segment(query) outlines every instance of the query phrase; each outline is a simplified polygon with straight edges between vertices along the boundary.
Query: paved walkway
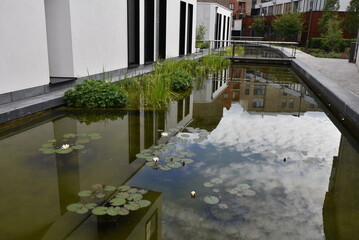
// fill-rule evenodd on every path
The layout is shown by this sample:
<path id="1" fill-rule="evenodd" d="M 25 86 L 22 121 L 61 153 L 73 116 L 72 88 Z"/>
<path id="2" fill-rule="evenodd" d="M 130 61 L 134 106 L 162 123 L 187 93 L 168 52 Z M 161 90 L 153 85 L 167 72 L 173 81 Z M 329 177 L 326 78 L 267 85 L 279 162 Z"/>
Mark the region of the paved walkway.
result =
<path id="1" fill-rule="evenodd" d="M 348 59 L 321 58 L 317 58 L 298 50 L 297 49 L 296 58 L 304 63 L 310 67 L 318 71 L 325 76 L 335 82 L 341 87 L 348 91 L 354 93 L 358 98 L 358 105 L 359 103 L 359 71 L 356 64 L 348 62 Z"/>

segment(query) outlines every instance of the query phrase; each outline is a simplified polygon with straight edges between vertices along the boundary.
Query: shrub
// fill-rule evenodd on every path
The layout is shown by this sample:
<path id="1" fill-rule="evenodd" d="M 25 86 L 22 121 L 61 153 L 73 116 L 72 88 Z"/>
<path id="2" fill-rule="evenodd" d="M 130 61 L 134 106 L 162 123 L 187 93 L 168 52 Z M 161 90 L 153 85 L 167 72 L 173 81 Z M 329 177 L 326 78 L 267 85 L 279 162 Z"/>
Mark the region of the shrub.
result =
<path id="1" fill-rule="evenodd" d="M 193 83 L 193 79 L 191 75 L 185 72 L 181 71 L 175 71 L 171 76 L 171 87 L 172 91 L 177 92 L 181 92 L 187 90 L 191 88 Z"/>
<path id="2" fill-rule="evenodd" d="M 64 97 L 66 102 L 68 106 L 90 108 L 100 108 L 119 107 L 123 107 L 127 106 L 128 102 L 127 96 L 113 83 L 105 82 L 101 80 L 86 80 L 81 84 L 75 85 L 75 88 L 67 91 Z"/>
<path id="3" fill-rule="evenodd" d="M 324 38 L 312 38 L 311 37 L 309 46 L 310 48 L 321 49 L 325 51 L 329 51 L 329 48 L 325 45 L 325 41 Z M 353 42 L 356 42 L 356 39 L 341 39 L 339 46 L 339 52 L 343 52 L 346 48 L 350 48 L 350 44 Z"/>

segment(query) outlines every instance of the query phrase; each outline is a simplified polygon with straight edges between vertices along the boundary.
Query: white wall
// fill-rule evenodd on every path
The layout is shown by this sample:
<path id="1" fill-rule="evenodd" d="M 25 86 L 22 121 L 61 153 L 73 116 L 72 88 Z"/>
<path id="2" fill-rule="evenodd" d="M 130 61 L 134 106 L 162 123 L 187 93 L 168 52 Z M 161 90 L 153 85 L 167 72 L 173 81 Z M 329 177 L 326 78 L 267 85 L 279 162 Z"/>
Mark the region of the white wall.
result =
<path id="1" fill-rule="evenodd" d="M 219 36 L 222 41 L 223 39 L 223 22 L 224 16 L 229 18 L 229 22 L 230 22 L 229 26 L 231 30 L 232 22 L 232 11 L 218 4 L 214 3 L 209 3 L 199 2 L 197 6 L 197 26 L 202 25 L 206 27 L 206 32 L 204 38 L 206 40 L 213 40 L 215 39 L 216 25 L 216 14 L 218 13 L 222 15 L 220 36 Z M 228 19 L 226 19 L 225 34 L 225 39 L 227 36 L 227 23 Z M 229 36 L 231 32 L 230 30 L 229 32 Z"/>
<path id="2" fill-rule="evenodd" d="M 71 22 L 70 13 L 70 5 L 69 0 L 64 0 L 60 1 L 56 0 L 45 0 L 46 29 L 47 31 L 48 57 L 49 61 L 50 75 L 52 77 L 74 77 L 73 53 L 72 42 Z"/>
<path id="3" fill-rule="evenodd" d="M 179 56 L 179 34 L 180 28 L 179 30 L 180 22 L 180 0 L 167 0 L 167 12 L 166 41 L 166 58 L 175 57 Z M 182 2 L 186 2 L 186 35 L 187 33 L 187 25 L 188 7 L 188 3 L 193 5 L 193 19 L 192 44 L 192 48 L 191 53 L 195 52 L 195 44 L 196 26 L 197 0 L 188 0 Z M 187 52 L 187 35 L 186 38 L 186 43 L 185 52 Z"/>
<path id="4" fill-rule="evenodd" d="M 39 0 L 0 0 L 0 89 L 0 94 L 47 84 L 49 83 L 49 70 L 47 54 L 46 32 L 44 8 L 44 2 Z"/>
<path id="5" fill-rule="evenodd" d="M 70 0 L 72 38 L 74 65 L 74 72 L 75 76 L 85 76 L 98 73 L 105 71 L 110 71 L 127 67 L 127 1 L 111 0 Z"/>

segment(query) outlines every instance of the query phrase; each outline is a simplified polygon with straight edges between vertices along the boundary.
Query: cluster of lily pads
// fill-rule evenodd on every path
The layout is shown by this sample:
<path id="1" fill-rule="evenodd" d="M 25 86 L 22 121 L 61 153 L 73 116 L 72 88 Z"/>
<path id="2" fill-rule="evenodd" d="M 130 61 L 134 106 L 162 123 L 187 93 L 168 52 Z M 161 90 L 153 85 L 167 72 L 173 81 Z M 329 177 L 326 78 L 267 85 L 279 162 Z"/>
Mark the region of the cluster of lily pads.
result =
<path id="1" fill-rule="evenodd" d="M 101 138 L 101 135 L 98 133 L 88 133 L 90 134 L 84 133 L 76 134 L 72 133 L 68 133 L 63 135 L 63 139 L 59 140 L 53 139 L 48 140 L 46 143 L 42 144 L 40 149 L 38 150 L 45 154 L 51 154 L 55 153 L 62 154 L 66 154 L 71 152 L 74 150 L 78 150 L 86 148 L 83 144 L 87 143 L 91 140 L 96 140 Z"/>
<path id="2" fill-rule="evenodd" d="M 230 194 L 235 195 L 239 197 L 246 196 L 254 196 L 256 193 L 249 185 L 245 183 L 240 183 L 242 184 L 239 184 L 235 187 L 231 188 L 227 188 L 225 191 Z M 219 209 L 227 209 L 228 205 L 224 203 L 220 203 L 220 199 L 216 196 L 211 195 L 209 196 L 205 196 L 203 200 L 207 203 L 213 205 L 218 204 Z M 209 188 L 213 187 L 217 185 L 217 186 L 223 183 L 223 179 L 219 178 L 214 178 L 209 181 L 210 182 L 205 182 L 202 186 Z M 219 193 L 221 189 L 215 188 L 211 190 L 215 193 Z"/>
<path id="3" fill-rule="evenodd" d="M 209 132 L 207 130 L 198 128 L 188 127 L 182 127 L 181 129 L 186 131 L 189 133 L 183 132 L 181 132 L 172 138 L 170 141 L 175 142 L 181 143 L 185 143 L 189 141 L 188 139 L 192 136 L 191 135 L 187 133 L 197 134 L 197 137 L 192 139 L 193 141 L 194 142 L 199 143 L 207 139 L 208 139 Z M 178 131 L 178 126 L 177 128 L 169 129 L 169 132 Z"/>
<path id="4" fill-rule="evenodd" d="M 144 199 L 144 196 L 148 191 L 144 189 L 140 189 L 124 185 L 119 187 L 111 186 L 107 186 L 100 184 L 94 184 L 91 190 L 84 190 L 79 192 L 78 195 L 81 199 L 81 202 L 77 203 L 73 203 L 67 206 L 68 211 L 80 214 L 84 214 L 90 212 L 95 215 L 99 216 L 104 215 L 115 216 L 124 215 L 128 215 L 132 211 L 147 207 L 151 204 L 151 201 Z M 106 205 L 102 205 L 105 201 Z"/>

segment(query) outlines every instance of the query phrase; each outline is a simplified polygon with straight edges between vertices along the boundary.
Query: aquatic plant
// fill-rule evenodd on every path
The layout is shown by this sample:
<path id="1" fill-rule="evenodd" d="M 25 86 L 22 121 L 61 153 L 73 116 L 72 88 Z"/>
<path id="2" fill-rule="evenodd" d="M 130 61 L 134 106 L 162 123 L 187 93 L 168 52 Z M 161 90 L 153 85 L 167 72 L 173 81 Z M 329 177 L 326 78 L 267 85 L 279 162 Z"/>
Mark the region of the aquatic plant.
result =
<path id="1" fill-rule="evenodd" d="M 42 144 L 40 149 L 38 150 L 45 154 L 51 154 L 55 153 L 62 154 L 66 154 L 71 152 L 74 150 L 80 150 L 86 148 L 83 144 L 87 143 L 91 140 L 96 140 L 101 138 L 101 135 L 98 133 L 93 133 L 85 134 L 87 133 L 76 134 L 72 133 L 68 133 L 63 135 L 63 139 L 59 140 L 53 139 L 48 140 L 46 143 Z"/>
<path id="2" fill-rule="evenodd" d="M 86 80 L 81 84 L 75 85 L 74 89 L 71 89 L 66 92 L 64 98 L 66 102 L 67 106 L 73 107 L 94 108 L 124 107 L 128 105 L 128 99 L 126 95 L 113 83 L 100 80 Z"/>
<path id="3" fill-rule="evenodd" d="M 144 199 L 144 196 L 148 191 L 144 189 L 140 189 L 132 187 L 125 185 L 118 187 L 107 185 L 99 184 L 95 184 L 91 186 L 91 190 L 84 190 L 79 192 L 78 195 L 81 199 L 81 201 L 77 203 L 73 203 L 67 206 L 67 210 L 79 214 L 83 214 L 88 213 L 91 209 L 92 214 L 99 216 L 106 215 L 113 216 L 128 215 L 132 211 L 147 207 L 151 205 L 151 201 Z"/>
<path id="4" fill-rule="evenodd" d="M 186 72 L 182 71 L 175 71 L 171 76 L 171 90 L 175 92 L 180 92 L 185 91 L 193 87 L 193 79 L 191 75 Z"/>
<path id="5" fill-rule="evenodd" d="M 229 46 L 225 48 L 225 50 L 220 52 L 219 54 L 223 56 L 244 56 L 245 51 L 244 46 L 239 45 L 235 45 L 233 46 Z M 234 47 L 234 52 L 233 50 Z"/>

